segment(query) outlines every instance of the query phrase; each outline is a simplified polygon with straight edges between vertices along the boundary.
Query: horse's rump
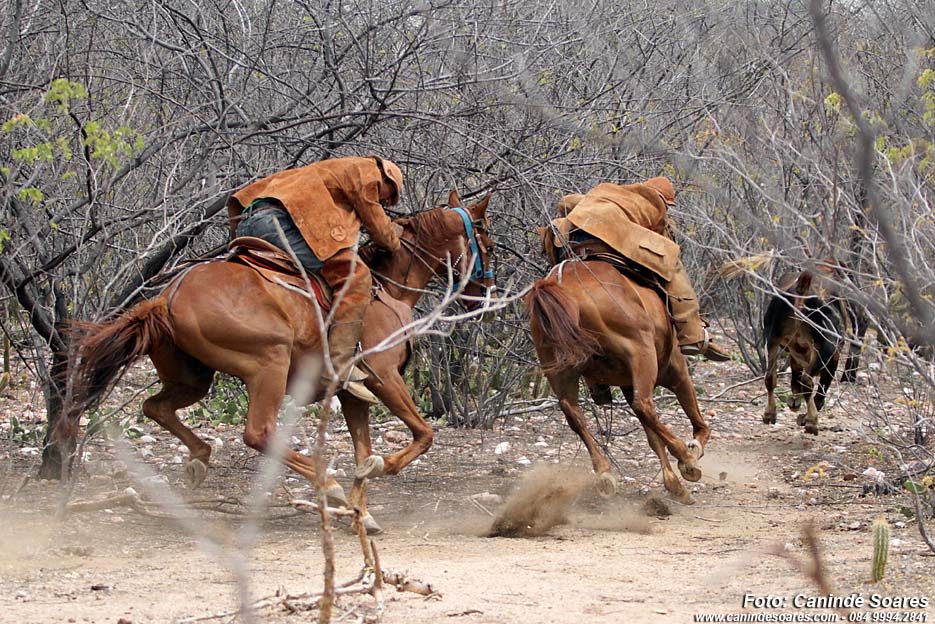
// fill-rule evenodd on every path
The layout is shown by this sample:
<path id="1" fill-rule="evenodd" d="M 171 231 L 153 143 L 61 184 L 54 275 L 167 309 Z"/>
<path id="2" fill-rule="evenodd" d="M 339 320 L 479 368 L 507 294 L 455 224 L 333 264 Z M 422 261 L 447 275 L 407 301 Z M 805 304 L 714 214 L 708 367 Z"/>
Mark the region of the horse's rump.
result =
<path id="1" fill-rule="evenodd" d="M 554 276 L 549 276 L 536 282 L 524 299 L 530 318 L 533 340 L 538 345 L 547 343 L 552 353 L 552 362 L 543 362 L 543 370 L 547 373 L 576 367 L 583 364 L 600 350 L 600 346 L 596 338 L 580 326 L 580 314 L 578 304 L 562 287 Z"/>

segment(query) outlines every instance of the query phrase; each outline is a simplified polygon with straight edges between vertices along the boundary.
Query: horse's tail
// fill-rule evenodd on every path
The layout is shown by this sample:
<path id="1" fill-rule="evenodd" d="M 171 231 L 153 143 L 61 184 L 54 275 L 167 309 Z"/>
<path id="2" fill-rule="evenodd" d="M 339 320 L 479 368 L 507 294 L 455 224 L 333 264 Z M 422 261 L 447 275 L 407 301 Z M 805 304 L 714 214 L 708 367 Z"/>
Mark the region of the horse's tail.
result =
<path id="1" fill-rule="evenodd" d="M 578 305 L 573 298 L 569 296 L 554 277 L 548 277 L 536 282 L 524 299 L 530 318 L 533 340 L 538 344 L 546 344 L 554 354 L 552 363 L 542 362 L 544 372 L 549 373 L 577 367 L 601 351 L 600 345 L 595 337 L 580 326 L 580 311 Z"/>
<path id="2" fill-rule="evenodd" d="M 84 335 L 78 341 L 69 364 L 69 391 L 68 414 L 73 421 L 83 412 L 98 405 L 119 380 L 128 366 L 141 357 L 150 353 L 155 346 L 173 340 L 173 333 L 166 301 L 161 299 L 143 302 L 110 323 L 76 323 L 73 328 Z"/>
<path id="3" fill-rule="evenodd" d="M 770 266 L 778 256 L 775 252 L 769 251 L 763 253 L 739 258 L 725 262 L 714 270 L 717 276 L 728 280 L 742 274 L 755 272 Z"/>

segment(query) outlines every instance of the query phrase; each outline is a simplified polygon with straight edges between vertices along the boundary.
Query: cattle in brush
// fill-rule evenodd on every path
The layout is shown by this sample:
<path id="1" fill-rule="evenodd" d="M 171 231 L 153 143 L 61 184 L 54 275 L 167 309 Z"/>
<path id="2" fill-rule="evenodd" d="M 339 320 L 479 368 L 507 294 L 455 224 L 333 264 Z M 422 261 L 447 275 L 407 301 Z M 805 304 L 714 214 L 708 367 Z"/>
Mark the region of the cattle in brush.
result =
<path id="1" fill-rule="evenodd" d="M 774 392 L 780 353 L 784 351 L 790 356 L 792 397 L 788 405 L 795 413 L 805 404 L 805 412 L 798 415 L 797 423 L 808 433 L 818 435 L 818 413 L 824 405 L 829 387 L 833 379 L 843 352 L 848 344 L 858 345 L 865 328 L 848 301 L 836 293 L 835 281 L 841 279 L 839 264 L 826 261 L 813 270 L 787 274 L 780 280 L 777 291 L 768 304 L 764 317 L 764 333 L 767 351 L 767 368 L 765 379 L 768 401 L 762 420 L 768 424 L 776 424 L 777 406 Z M 851 348 L 842 377 L 842 381 L 854 381 L 858 361 L 858 348 Z M 855 340 L 848 339 L 855 332 Z"/>

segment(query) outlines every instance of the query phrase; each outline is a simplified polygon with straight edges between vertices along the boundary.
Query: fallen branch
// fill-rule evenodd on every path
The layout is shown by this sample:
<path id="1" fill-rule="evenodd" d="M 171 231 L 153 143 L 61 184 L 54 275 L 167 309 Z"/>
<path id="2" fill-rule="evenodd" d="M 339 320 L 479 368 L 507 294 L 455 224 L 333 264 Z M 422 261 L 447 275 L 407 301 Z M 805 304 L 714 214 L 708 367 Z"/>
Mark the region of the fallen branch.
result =
<path id="1" fill-rule="evenodd" d="M 289 501 L 289 505 L 298 510 L 317 514 L 319 511 L 319 507 L 318 503 L 302 499 L 294 499 Z M 343 508 L 335 508 L 330 506 L 326 508 L 329 515 L 349 517 L 354 515 L 354 511 Z"/>
<path id="2" fill-rule="evenodd" d="M 403 574 L 390 572 L 383 572 L 383 581 L 388 584 L 394 585 L 399 592 L 410 592 L 425 596 L 441 596 L 441 594 L 429 584 L 415 579 L 412 579 Z"/>
<path id="3" fill-rule="evenodd" d="M 65 509 L 66 513 L 73 513 L 103 510 L 118 507 L 129 507 L 134 509 L 138 509 L 144 505 L 137 492 L 132 488 L 128 488 L 122 493 L 107 496 L 104 498 L 88 501 L 77 501 L 66 504 Z"/>
<path id="4" fill-rule="evenodd" d="M 313 610 L 319 607 L 323 592 L 290 594 L 280 590 L 276 594 L 256 600 L 249 606 L 249 611 L 255 613 L 259 610 L 280 606 L 290 613 Z M 377 590 L 378 581 L 373 569 L 364 568 L 358 576 L 353 580 L 335 587 L 334 596 L 345 596 L 357 594 L 375 596 L 382 591 L 382 583 Z M 399 573 L 383 572 L 381 576 L 382 582 L 396 587 L 398 592 L 409 592 L 428 597 L 441 596 L 431 585 Z M 180 624 L 188 624 L 239 617 L 243 610 L 238 609 L 219 613 L 180 620 Z M 379 566 L 379 557 L 374 548 L 375 566 Z M 371 542 L 371 549 L 376 546 Z"/>

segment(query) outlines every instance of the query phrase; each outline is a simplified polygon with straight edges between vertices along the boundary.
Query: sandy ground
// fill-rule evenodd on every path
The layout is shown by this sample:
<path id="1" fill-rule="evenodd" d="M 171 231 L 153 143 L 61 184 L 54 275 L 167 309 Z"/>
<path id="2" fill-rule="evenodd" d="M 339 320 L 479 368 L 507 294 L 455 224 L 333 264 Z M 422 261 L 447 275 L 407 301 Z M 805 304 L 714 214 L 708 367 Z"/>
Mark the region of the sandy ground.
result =
<path id="1" fill-rule="evenodd" d="M 431 597 L 388 591 L 383 623 L 690 622 L 699 614 L 772 613 L 834 614 L 829 609 L 741 609 L 744 594 L 785 597 L 790 604 L 795 594 L 819 595 L 817 588 L 785 558 L 807 559 L 801 528 L 808 521 L 816 523 L 827 577 L 837 595 L 927 596 L 930 622 L 935 601 L 935 558 L 929 557 L 913 522 L 900 514 L 901 496 L 862 496 L 860 472 L 874 460 L 855 429 L 851 390 L 839 390 L 822 416 L 823 429 L 818 439 L 798 432 L 793 414 L 784 411 L 777 426 L 761 425 L 760 386 L 749 384 L 724 395 L 730 402 L 703 403 L 714 432 L 701 464 L 705 477 L 693 486 L 697 503 L 686 507 L 670 501 L 671 517 L 648 517 L 641 509 L 647 496 L 662 494 L 657 462 L 627 413 L 615 410 L 611 450 L 619 469 L 619 495 L 605 501 L 585 486 L 567 515 L 569 522 L 534 538 L 487 538 L 491 517 L 470 499 L 483 491 L 508 496 L 531 469 L 543 465 L 574 466 L 579 476 L 590 470 L 585 451 L 553 407 L 509 419 L 492 432 L 440 428 L 432 451 L 400 476 L 376 480 L 371 486 L 371 510 L 387 531 L 377 539 L 384 567 L 431 584 L 439 593 Z M 30 481 L 11 497 L 37 461 L 4 438 L 0 522 L 0 622 L 135 622 L 175 622 L 233 612 L 238 592 L 231 573 L 204 550 L 185 527 L 124 508 L 75 514 L 62 521 L 53 519 L 58 486 Z M 262 527 L 257 545 L 247 554 L 252 597 L 320 590 L 323 565 L 317 517 L 276 506 Z M 191 500 L 230 497 L 243 501 L 259 466 L 254 453 L 241 445 L 239 427 L 201 428 L 202 435 L 222 441 L 204 486 L 196 492 L 185 492 L 177 457 L 184 457 L 168 435 L 144 423 L 148 437 L 131 442 L 148 471 L 167 476 L 172 491 Z M 88 471 L 75 490 L 74 499 L 122 490 L 129 484 L 111 446 L 99 440 L 88 447 Z M 870 585 L 871 522 L 882 515 L 893 525 L 890 558 L 885 581 Z M 235 544 L 244 515 L 201 510 L 196 526 L 222 544 Z M 356 539 L 342 523 L 336 532 L 338 580 L 354 578 L 362 563 Z M 310 498 L 310 488 L 290 474 L 278 477 L 271 501 L 281 506 L 291 497 Z M 362 621 L 374 615 L 369 597 L 342 598 L 335 620 Z M 292 613 L 280 603 L 260 610 L 255 621 L 293 622 L 313 620 L 314 613 Z M 377 449 L 390 450 L 402 443 L 402 425 L 391 420 L 376 427 Z M 339 427 L 330 438 L 338 468 L 350 470 L 350 444 Z M 685 437 L 689 424 L 672 403 L 663 402 L 664 419 Z M 722 388 L 729 377 L 705 363 L 695 376 Z M 512 448 L 498 456 L 493 449 L 504 441 Z M 202 621 L 245 621 L 231 615 Z M 579 479 L 557 471 L 554 479 Z M 0 407 L 11 410 L 11 396 Z"/>

